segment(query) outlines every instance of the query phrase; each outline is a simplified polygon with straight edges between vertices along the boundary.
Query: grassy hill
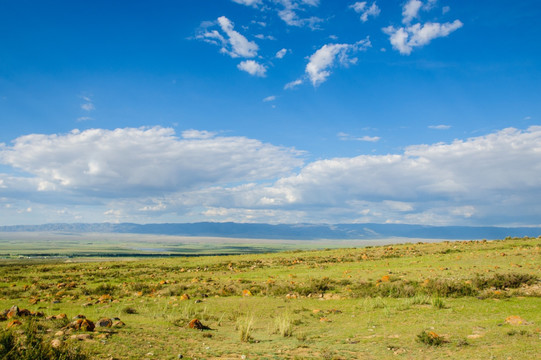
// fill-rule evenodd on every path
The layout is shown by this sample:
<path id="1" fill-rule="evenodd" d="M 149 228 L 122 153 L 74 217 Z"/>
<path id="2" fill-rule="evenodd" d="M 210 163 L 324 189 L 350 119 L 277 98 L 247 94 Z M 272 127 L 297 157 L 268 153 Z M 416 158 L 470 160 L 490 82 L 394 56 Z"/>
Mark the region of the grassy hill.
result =
<path id="1" fill-rule="evenodd" d="M 539 355 L 541 318 L 541 238 L 515 238 L 498 241 L 462 241 L 406 244 L 386 246 L 206 257 L 185 257 L 130 261 L 70 262 L 11 260 L 0 261 L 0 310 L 18 306 L 18 312 L 0 316 L 0 355 L 11 344 L 28 340 L 28 333 L 43 342 L 44 350 L 59 359 L 145 359 L 491 359 L 532 359 Z M 83 315 L 94 324 L 103 319 L 112 319 L 92 331 L 77 329 L 76 315 Z M 196 326 L 210 329 L 191 329 L 189 323 Z"/>

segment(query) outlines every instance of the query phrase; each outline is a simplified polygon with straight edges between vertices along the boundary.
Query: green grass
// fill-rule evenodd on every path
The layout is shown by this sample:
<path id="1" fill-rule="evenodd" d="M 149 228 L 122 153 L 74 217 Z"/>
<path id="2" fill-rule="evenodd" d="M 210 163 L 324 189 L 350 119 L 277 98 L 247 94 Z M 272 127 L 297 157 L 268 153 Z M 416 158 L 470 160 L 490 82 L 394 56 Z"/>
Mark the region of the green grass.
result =
<path id="1" fill-rule="evenodd" d="M 187 359 L 239 359 L 243 354 L 248 359 L 412 359 L 536 358 L 538 351 L 541 321 L 541 239 L 524 238 L 501 241 L 483 241 L 404 244 L 400 245 L 223 256 L 146 259 L 134 261 L 69 262 L 59 261 L 0 261 L 0 311 L 15 305 L 48 315 L 67 314 L 67 320 L 33 318 L 45 345 L 55 338 L 63 340 L 69 349 L 80 348 L 92 358 L 139 359 L 177 359 L 180 353 Z M 93 321 L 105 317 L 122 319 L 125 327 L 90 332 L 91 340 L 81 341 L 70 339 L 81 332 L 56 335 L 78 313 Z M 196 318 L 212 330 L 188 329 L 188 323 Z M 520 324 L 516 325 L 506 322 L 509 316 L 520 316 Z M 0 320 L 0 329 L 6 329 L 9 320 Z M 31 318 L 21 316 L 20 320 L 25 327 Z M 252 296 L 241 296 L 246 289 Z M 0 338 L 9 345 L 9 339 Z"/>

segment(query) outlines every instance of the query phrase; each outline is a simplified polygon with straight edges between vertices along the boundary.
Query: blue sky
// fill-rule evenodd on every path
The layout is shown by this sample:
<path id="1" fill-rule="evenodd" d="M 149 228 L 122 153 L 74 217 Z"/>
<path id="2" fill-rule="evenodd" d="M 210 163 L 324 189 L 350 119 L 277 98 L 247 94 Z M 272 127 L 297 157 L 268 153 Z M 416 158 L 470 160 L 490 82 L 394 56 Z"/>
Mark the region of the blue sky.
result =
<path id="1" fill-rule="evenodd" d="M 5 225 L 56 222 L 169 222 L 224 221 L 284 223 L 312 222 L 317 223 L 378 222 L 442 225 L 541 225 L 541 28 L 537 23 L 541 15 L 540 2 L 414 0 L 396 1 L 265 0 L 107 1 L 0 1 L 0 222 Z"/>

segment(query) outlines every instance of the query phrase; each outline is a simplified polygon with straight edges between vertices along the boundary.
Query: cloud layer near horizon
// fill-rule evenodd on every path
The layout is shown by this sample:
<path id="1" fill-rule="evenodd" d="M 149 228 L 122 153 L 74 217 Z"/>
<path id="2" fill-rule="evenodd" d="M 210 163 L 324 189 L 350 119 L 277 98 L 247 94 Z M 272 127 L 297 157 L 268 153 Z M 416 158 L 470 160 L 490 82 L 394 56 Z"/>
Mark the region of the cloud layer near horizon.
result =
<path id="1" fill-rule="evenodd" d="M 303 165 L 302 152 L 243 137 L 221 136 L 204 131 L 187 130 L 178 138 L 172 128 L 154 128 L 96 129 L 57 135 L 32 134 L 15 139 L 13 144 L 0 146 L 0 162 L 14 171 L 0 175 L 0 212 L 4 214 L 50 208 L 67 216 L 76 204 L 85 204 L 95 210 L 95 217 L 84 221 L 118 220 L 147 222 L 176 219 L 180 221 L 296 222 L 392 222 L 434 224 L 512 224 L 533 225 L 541 215 L 539 196 L 541 189 L 541 127 L 531 127 L 526 130 L 506 129 L 482 136 L 447 143 L 408 146 L 401 154 L 364 155 L 348 158 L 322 159 Z"/>

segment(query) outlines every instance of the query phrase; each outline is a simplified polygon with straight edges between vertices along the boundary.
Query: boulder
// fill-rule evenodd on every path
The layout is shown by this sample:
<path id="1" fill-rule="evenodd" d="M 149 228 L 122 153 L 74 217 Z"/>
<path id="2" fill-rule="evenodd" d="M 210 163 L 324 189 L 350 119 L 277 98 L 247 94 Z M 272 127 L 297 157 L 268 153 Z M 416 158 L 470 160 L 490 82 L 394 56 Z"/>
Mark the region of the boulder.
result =
<path id="1" fill-rule="evenodd" d="M 101 318 L 96 322 L 96 326 L 99 327 L 104 327 L 109 328 L 112 326 L 113 322 L 110 318 Z"/>
<path id="2" fill-rule="evenodd" d="M 198 319 L 194 319 L 189 322 L 188 327 L 192 329 L 203 330 L 210 330 L 210 328 L 209 327 L 204 325 Z"/>

